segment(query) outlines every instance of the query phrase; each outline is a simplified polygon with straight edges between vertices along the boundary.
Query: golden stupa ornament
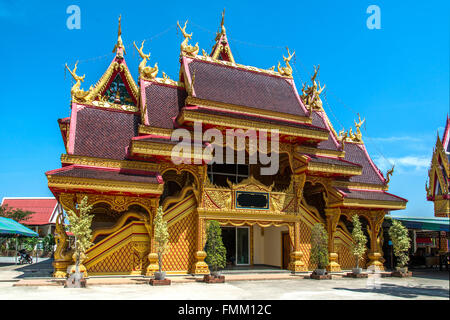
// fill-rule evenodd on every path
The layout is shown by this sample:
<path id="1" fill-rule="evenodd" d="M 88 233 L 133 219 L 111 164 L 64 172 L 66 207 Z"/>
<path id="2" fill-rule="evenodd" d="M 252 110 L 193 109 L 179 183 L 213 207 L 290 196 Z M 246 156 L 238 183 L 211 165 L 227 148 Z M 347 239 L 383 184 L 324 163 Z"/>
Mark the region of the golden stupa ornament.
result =
<path id="1" fill-rule="evenodd" d="M 144 79 L 150 80 L 155 79 L 158 73 L 158 67 L 157 63 L 155 63 L 154 67 L 146 66 L 147 60 L 151 59 L 150 58 L 150 51 L 147 55 L 143 53 L 143 48 L 145 40 L 143 40 L 139 49 L 133 41 L 134 46 L 139 53 L 139 54 L 142 59 L 142 60 L 139 65 L 138 69 L 140 77 Z"/>
<path id="2" fill-rule="evenodd" d="M 187 19 L 186 21 L 183 28 L 182 29 L 178 21 L 177 20 L 177 24 L 183 35 L 184 39 L 180 46 L 181 50 L 181 52 L 189 56 L 193 56 L 194 57 L 198 54 L 199 50 L 198 41 L 195 46 L 188 45 L 189 39 L 190 41 L 192 37 L 192 33 L 189 34 L 185 32 L 188 21 Z"/>
<path id="3" fill-rule="evenodd" d="M 292 68 L 289 63 L 292 58 L 295 54 L 295 51 L 291 54 L 289 50 L 289 48 L 286 48 L 288 53 L 288 57 L 287 58 L 283 55 L 284 62 L 286 63 L 286 67 L 280 67 L 280 62 L 278 62 L 278 72 L 283 76 L 292 77 L 292 72 L 293 74 Z"/>

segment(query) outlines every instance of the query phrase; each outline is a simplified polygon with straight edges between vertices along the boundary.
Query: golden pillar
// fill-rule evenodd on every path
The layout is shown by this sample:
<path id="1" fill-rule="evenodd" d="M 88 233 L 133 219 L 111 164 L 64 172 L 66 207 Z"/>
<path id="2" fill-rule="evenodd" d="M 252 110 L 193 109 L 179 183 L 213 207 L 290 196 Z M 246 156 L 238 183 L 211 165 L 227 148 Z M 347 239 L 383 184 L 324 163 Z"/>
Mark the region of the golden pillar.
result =
<path id="1" fill-rule="evenodd" d="M 380 251 L 380 235 L 379 237 L 381 227 L 384 220 L 385 212 L 381 211 L 382 212 L 371 212 L 368 216 L 369 225 L 367 226 L 370 239 L 370 249 L 368 255 L 370 260 L 367 267 L 374 266 L 381 270 L 385 270 L 382 261 L 381 263 L 382 258 L 382 254 Z"/>
<path id="2" fill-rule="evenodd" d="M 305 264 L 302 260 L 303 256 L 303 253 L 300 248 L 300 222 L 298 221 L 291 226 L 294 230 L 293 231 L 294 235 L 292 241 L 293 239 L 294 249 L 292 253 L 291 251 L 290 258 L 289 270 L 293 271 L 294 273 L 297 272 L 307 271 Z"/>
<path id="3" fill-rule="evenodd" d="M 338 259 L 338 255 L 335 251 L 334 242 L 334 237 L 336 230 L 336 228 L 340 218 L 341 212 L 339 208 L 333 209 L 325 209 L 326 217 L 326 222 L 328 237 L 329 263 L 326 270 L 333 272 L 337 272 L 341 271 L 341 268 L 337 261 Z"/>
<path id="4" fill-rule="evenodd" d="M 154 234 L 153 221 L 154 217 L 156 214 L 158 198 L 151 204 L 150 210 L 148 210 L 150 218 L 149 221 L 149 225 L 147 228 L 149 235 L 150 242 L 149 247 L 150 248 L 148 256 L 149 264 L 146 269 L 146 276 L 153 276 L 155 272 L 159 270 L 158 260 L 158 256 L 156 252 L 154 240 Z"/>
<path id="5" fill-rule="evenodd" d="M 196 274 L 202 275 L 203 274 L 210 274 L 208 266 L 205 261 L 204 261 L 207 255 L 205 251 L 204 250 L 204 241 L 205 223 L 205 219 L 200 217 L 198 217 L 197 222 L 197 250 L 195 254 L 195 257 L 196 261 L 193 267 L 193 273 Z"/>

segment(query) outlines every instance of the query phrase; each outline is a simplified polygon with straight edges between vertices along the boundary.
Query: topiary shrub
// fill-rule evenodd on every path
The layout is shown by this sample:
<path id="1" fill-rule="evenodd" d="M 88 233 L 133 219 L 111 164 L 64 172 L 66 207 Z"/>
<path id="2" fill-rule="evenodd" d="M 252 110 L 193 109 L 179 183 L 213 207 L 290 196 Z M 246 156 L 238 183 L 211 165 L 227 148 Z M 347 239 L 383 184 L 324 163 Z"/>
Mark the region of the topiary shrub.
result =
<path id="1" fill-rule="evenodd" d="M 205 246 L 205 250 L 207 254 L 205 261 L 208 265 L 210 269 L 216 273 L 219 268 L 224 268 L 226 265 L 226 249 L 223 243 L 221 233 L 221 229 L 219 223 L 216 221 L 210 221 L 208 225 L 207 232 L 207 241 Z"/>
<path id="2" fill-rule="evenodd" d="M 328 235 L 324 227 L 321 223 L 318 223 L 313 226 L 311 233 L 311 254 L 310 258 L 312 263 L 317 264 L 317 269 L 325 269 L 329 263 L 328 252 Z"/>

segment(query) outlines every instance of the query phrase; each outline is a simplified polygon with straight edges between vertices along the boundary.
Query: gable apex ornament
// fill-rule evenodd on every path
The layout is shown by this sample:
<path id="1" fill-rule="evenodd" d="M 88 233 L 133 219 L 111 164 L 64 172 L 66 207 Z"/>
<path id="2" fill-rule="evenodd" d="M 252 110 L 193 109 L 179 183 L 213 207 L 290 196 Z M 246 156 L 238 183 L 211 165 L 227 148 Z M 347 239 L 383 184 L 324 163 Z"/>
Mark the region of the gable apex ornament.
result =
<path id="1" fill-rule="evenodd" d="M 193 33 L 188 34 L 185 30 L 188 22 L 188 20 L 186 20 L 186 21 L 183 28 L 182 29 L 178 21 L 177 20 L 177 24 L 184 38 L 184 39 L 180 46 L 181 52 L 189 56 L 195 57 L 198 54 L 199 50 L 198 41 L 195 46 L 192 46 L 188 44 L 189 40 L 191 40 Z"/>
<path id="2" fill-rule="evenodd" d="M 292 72 L 293 74 L 292 68 L 289 63 L 292 58 L 295 54 L 295 51 L 291 54 L 288 47 L 286 47 L 288 53 L 288 57 L 286 57 L 283 55 L 284 62 L 286 63 L 286 67 L 280 67 L 280 62 L 278 62 L 278 72 L 283 76 L 292 77 Z"/>

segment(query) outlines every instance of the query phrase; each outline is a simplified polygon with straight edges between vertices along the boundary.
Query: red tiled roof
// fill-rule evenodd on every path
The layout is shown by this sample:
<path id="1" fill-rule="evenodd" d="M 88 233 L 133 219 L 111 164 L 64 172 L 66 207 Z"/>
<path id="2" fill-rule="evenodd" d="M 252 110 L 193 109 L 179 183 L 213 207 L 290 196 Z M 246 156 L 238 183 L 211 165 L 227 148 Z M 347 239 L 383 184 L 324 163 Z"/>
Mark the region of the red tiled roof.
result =
<path id="1" fill-rule="evenodd" d="M 366 151 L 365 146 L 361 144 L 349 143 L 345 143 L 344 152 L 345 150 L 345 155 L 344 160 L 354 163 L 359 164 L 362 168 L 362 175 L 352 176 L 349 180 L 350 182 L 367 183 L 372 184 L 383 185 L 385 180 L 381 173 L 372 161 Z"/>
<path id="2" fill-rule="evenodd" d="M 122 160 L 126 158 L 127 153 L 127 149 L 132 137 L 137 136 L 137 130 L 140 120 L 140 116 L 136 114 L 75 105 L 72 108 L 77 110 L 71 111 L 77 115 L 72 116 L 72 121 L 76 121 L 75 125 L 71 125 L 70 131 L 75 130 L 75 132 L 72 150 L 73 154 L 94 157 Z"/>
<path id="3" fill-rule="evenodd" d="M 183 88 L 179 88 L 160 84 L 155 82 L 145 85 L 146 113 L 146 124 L 153 127 L 172 129 L 173 128 L 174 120 L 178 115 L 179 111 L 184 105 L 187 94 Z"/>
<path id="4" fill-rule="evenodd" d="M 2 202 L 2 206 L 7 205 L 11 209 L 20 209 L 26 211 L 30 211 L 34 212 L 27 221 L 20 222 L 27 225 L 42 225 L 49 224 L 53 212 L 57 204 L 57 200 L 54 198 L 4 198 Z"/>
<path id="5" fill-rule="evenodd" d="M 288 80 L 284 78 L 223 65 L 194 59 L 185 67 L 186 71 L 190 73 L 191 80 L 195 72 L 194 91 L 193 97 L 201 99 L 242 106 L 272 111 L 299 116 L 307 116 L 306 109 L 301 105 L 300 99 L 293 86 Z"/>
<path id="6" fill-rule="evenodd" d="M 406 202 L 407 200 L 386 192 L 384 191 L 379 191 L 361 190 L 342 188 L 335 188 L 346 198 L 355 199 L 370 200 L 387 201 L 402 202 Z"/>

